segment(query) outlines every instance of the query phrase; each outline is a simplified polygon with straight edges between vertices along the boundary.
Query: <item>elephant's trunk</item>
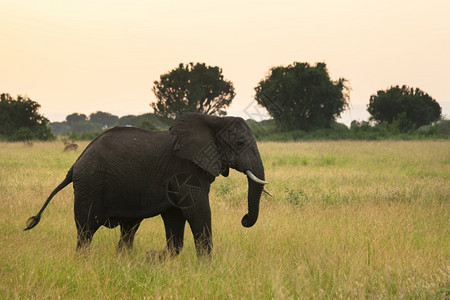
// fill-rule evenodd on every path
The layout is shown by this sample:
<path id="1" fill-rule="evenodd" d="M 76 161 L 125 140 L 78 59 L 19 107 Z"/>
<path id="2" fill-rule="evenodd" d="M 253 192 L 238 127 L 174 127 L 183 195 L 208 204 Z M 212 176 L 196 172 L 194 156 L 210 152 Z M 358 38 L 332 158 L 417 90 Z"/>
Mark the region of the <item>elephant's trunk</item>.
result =
<path id="1" fill-rule="evenodd" d="M 258 219 L 260 198 L 265 184 L 258 183 L 253 179 L 248 176 L 248 213 L 243 217 L 241 222 L 244 227 L 250 227 L 254 225 Z M 261 161 L 251 171 L 255 176 L 261 180 L 264 180 L 264 169 Z"/>

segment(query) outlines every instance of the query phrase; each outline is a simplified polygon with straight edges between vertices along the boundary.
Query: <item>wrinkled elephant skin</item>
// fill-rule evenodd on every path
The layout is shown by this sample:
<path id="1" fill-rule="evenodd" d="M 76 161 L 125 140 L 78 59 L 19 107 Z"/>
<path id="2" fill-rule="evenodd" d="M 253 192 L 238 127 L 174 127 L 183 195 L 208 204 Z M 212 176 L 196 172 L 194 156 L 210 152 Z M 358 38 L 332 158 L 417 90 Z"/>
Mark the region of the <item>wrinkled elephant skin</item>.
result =
<path id="1" fill-rule="evenodd" d="M 141 222 L 145 218 L 161 215 L 164 223 L 167 242 L 166 248 L 158 256 L 177 255 L 183 246 L 185 223 L 188 222 L 192 231 L 198 255 L 209 255 L 212 249 L 211 213 L 209 202 L 210 185 L 219 174 L 228 177 L 229 167 L 248 175 L 248 212 L 242 220 L 242 225 L 246 227 L 253 226 L 258 218 L 259 204 L 265 181 L 264 169 L 254 137 L 249 127 L 242 118 L 230 117 L 219 117 L 194 113 L 186 113 L 176 120 L 168 132 L 155 132 L 129 127 L 116 127 L 105 132 L 91 142 L 70 169 L 61 184 L 52 192 L 39 213 L 27 221 L 27 230 L 37 225 L 43 211 L 56 193 L 72 182 L 74 190 L 74 210 L 78 237 L 77 250 L 88 248 L 93 236 L 100 226 L 113 228 L 119 225 L 121 233 L 118 249 L 131 249 L 135 234 Z"/>

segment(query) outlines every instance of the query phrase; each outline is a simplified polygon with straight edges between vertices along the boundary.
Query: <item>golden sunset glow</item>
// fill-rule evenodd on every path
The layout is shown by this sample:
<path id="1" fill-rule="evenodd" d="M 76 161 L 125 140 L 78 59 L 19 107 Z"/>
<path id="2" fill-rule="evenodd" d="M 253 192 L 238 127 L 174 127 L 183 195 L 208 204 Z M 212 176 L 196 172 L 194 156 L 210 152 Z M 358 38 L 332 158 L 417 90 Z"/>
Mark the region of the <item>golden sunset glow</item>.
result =
<path id="1" fill-rule="evenodd" d="M 160 75 L 176 67 L 179 63 L 200 62 L 221 67 L 226 78 L 234 83 L 237 94 L 227 114 L 248 117 L 252 116 L 254 88 L 272 66 L 287 65 L 295 61 L 315 63 L 325 62 L 333 79 L 343 77 L 351 81 L 351 111 L 343 114 L 343 121 L 367 119 L 366 105 L 371 95 L 392 85 L 407 85 L 420 88 L 439 102 L 445 115 L 450 115 L 450 17 L 450 2 L 441 0 L 417 1 L 231 1 L 16 1 L 6 0 L 0 3 L 0 92 L 13 95 L 24 94 L 41 104 L 41 112 L 52 121 L 60 121 L 73 112 L 89 114 L 99 110 L 119 115 L 147 113 L 151 110 L 149 103 L 156 100 L 150 88 Z"/>

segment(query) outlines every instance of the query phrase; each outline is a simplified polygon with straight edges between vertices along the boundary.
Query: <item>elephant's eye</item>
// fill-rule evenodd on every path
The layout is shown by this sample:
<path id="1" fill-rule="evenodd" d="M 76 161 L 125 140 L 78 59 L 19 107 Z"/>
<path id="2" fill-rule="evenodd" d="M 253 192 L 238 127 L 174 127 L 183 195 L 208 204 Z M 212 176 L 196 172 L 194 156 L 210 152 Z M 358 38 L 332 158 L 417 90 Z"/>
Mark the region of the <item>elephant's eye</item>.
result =
<path id="1" fill-rule="evenodd" d="M 236 143 L 239 147 L 243 146 L 245 143 L 245 141 L 240 139 L 238 139 Z"/>

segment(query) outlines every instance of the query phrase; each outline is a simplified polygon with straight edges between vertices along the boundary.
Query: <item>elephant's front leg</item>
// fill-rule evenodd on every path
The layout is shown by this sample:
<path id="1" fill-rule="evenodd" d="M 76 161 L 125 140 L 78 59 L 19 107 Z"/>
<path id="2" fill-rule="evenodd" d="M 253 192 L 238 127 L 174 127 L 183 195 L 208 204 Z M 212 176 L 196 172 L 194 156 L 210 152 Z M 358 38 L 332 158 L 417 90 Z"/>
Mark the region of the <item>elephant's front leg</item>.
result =
<path id="1" fill-rule="evenodd" d="M 211 211 L 209 206 L 209 202 L 207 202 L 197 209 L 194 214 L 192 214 L 188 220 L 193 234 L 196 249 L 198 257 L 209 257 L 211 253 L 213 245 L 212 240 L 211 215 Z"/>
<path id="2" fill-rule="evenodd" d="M 186 220 L 181 210 L 177 208 L 173 208 L 161 214 L 164 222 L 166 237 L 167 246 L 166 250 L 170 256 L 174 256 L 178 255 L 181 251 L 183 247 L 184 237 L 184 233 Z"/>
<path id="3" fill-rule="evenodd" d="M 150 259 L 164 260 L 169 257 L 177 256 L 181 251 L 183 247 L 184 237 L 184 233 L 186 220 L 181 210 L 177 208 L 171 208 L 161 214 L 164 224 L 165 228 L 167 244 L 165 250 L 151 250 L 147 252 Z"/>

